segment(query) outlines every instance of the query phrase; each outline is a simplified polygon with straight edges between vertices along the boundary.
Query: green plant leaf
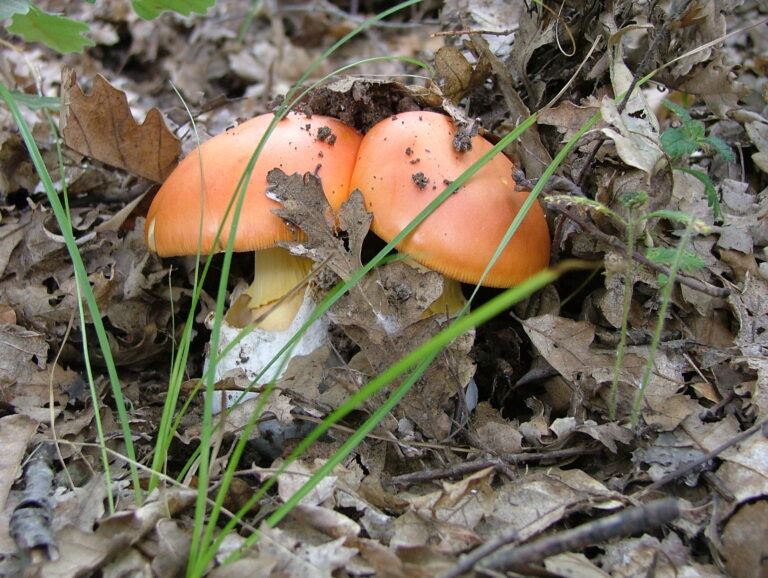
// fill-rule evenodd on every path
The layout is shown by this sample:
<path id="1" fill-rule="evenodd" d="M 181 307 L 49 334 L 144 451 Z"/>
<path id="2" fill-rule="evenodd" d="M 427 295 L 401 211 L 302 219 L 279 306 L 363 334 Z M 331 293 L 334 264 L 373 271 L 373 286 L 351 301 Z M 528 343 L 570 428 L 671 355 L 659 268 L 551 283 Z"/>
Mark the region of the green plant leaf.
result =
<path id="1" fill-rule="evenodd" d="M 719 137 L 715 136 L 709 136 L 701 140 L 710 146 L 715 152 L 715 153 L 720 155 L 729 162 L 735 162 L 735 155 L 729 145 Z"/>
<path id="2" fill-rule="evenodd" d="M 641 218 L 645 220 L 656 218 L 665 219 L 687 225 L 691 218 L 691 216 L 684 212 L 671 210 L 662 209 L 643 215 Z"/>
<path id="3" fill-rule="evenodd" d="M 700 146 L 698 142 L 690 138 L 688 131 L 683 127 L 671 127 L 663 131 L 660 138 L 660 142 L 665 152 L 671 157 L 677 159 L 687 154 L 691 154 L 699 150 Z"/>
<path id="4" fill-rule="evenodd" d="M 640 219 L 647 220 L 655 218 L 659 218 L 677 222 L 687 226 L 690 222 L 693 227 L 693 231 L 698 234 L 706 235 L 712 232 L 713 227 L 704 221 L 691 216 L 684 212 L 662 209 L 641 216 Z"/>
<path id="5" fill-rule="evenodd" d="M 626 221 L 604 204 L 600 202 L 584 197 L 580 197 L 568 195 L 547 195 L 543 199 L 549 203 L 560 203 L 566 205 L 580 205 L 592 209 L 613 219 L 622 224 L 626 224 Z"/>
<path id="6" fill-rule="evenodd" d="M 10 18 L 16 14 L 26 14 L 29 10 L 30 7 L 29 0 L 4 0 L 0 5 L 0 19 Z"/>
<path id="7" fill-rule="evenodd" d="M 620 200 L 625 207 L 635 209 L 640 207 L 647 202 L 649 196 L 647 191 L 633 191 L 622 194 Z"/>
<path id="8" fill-rule="evenodd" d="M 684 121 L 690 121 L 691 117 L 687 110 L 682 106 L 675 103 L 667 99 L 662 100 L 663 105 L 669 109 L 673 113 Z"/>
<path id="9" fill-rule="evenodd" d="M 154 19 L 164 12 L 171 11 L 187 16 L 191 13 L 205 14 L 210 7 L 214 5 L 216 0 L 132 0 L 132 6 L 136 13 L 142 18 L 146 20 Z"/>
<path id="10" fill-rule="evenodd" d="M 692 120 L 683 122 L 683 129 L 688 139 L 695 143 L 701 147 L 701 143 L 705 136 L 706 131 L 703 122 L 696 120 Z"/>
<path id="11" fill-rule="evenodd" d="M 690 115 L 684 108 L 664 99 L 663 104 L 682 119 L 682 126 L 667 128 L 662 134 L 660 139 L 662 147 L 668 155 L 674 158 L 680 158 L 686 154 L 690 154 L 707 146 L 713 149 L 715 153 L 720 155 L 730 162 L 735 161 L 735 156 L 729 145 L 719 137 L 713 136 L 706 136 L 706 129 L 703 122 L 692 119 Z"/>
<path id="12" fill-rule="evenodd" d="M 672 169 L 684 172 L 693 176 L 702 182 L 705 187 L 705 194 L 707 195 L 708 205 L 712 208 L 713 216 L 717 219 L 721 219 L 723 218 L 716 189 L 708 175 L 701 171 L 684 167 L 676 166 Z"/>
<path id="13" fill-rule="evenodd" d="M 7 28 L 9 32 L 23 37 L 26 42 L 40 42 L 61 53 L 82 52 L 85 46 L 92 46 L 96 43 L 91 39 L 85 36 L 89 29 L 88 25 L 62 16 L 46 13 L 33 5 L 29 5 L 29 9 L 25 14 L 19 13 L 14 14 L 11 25 Z"/>
<path id="14" fill-rule="evenodd" d="M 646 257 L 653 262 L 669 266 L 674 263 L 678 250 L 677 248 L 655 247 L 646 249 Z M 681 256 L 679 267 L 680 270 L 690 273 L 703 268 L 705 264 L 704 260 L 697 255 L 689 251 L 684 251 Z"/>

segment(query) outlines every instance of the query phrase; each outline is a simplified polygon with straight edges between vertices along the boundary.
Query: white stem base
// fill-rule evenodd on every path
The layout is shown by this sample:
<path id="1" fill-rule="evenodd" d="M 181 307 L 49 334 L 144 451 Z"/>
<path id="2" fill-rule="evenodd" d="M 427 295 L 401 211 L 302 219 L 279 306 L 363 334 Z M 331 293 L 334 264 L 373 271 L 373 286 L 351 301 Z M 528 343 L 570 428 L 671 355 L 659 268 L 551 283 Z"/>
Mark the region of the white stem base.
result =
<path id="1" fill-rule="evenodd" d="M 257 328 L 248 334 L 219 361 L 214 370 L 214 381 L 220 381 L 228 371 L 239 368 L 244 370 L 246 377 L 253 382 L 264 368 L 296 333 L 307 320 L 316 307 L 308 291 L 297 314 L 288 328 L 282 331 L 273 331 Z M 281 377 L 287 365 L 287 360 L 297 355 L 307 355 L 326 343 L 329 323 L 324 315 L 306 331 L 289 353 L 284 365 L 280 360 L 275 361 L 266 373 L 258 379 L 257 384 L 266 384 Z M 243 394 L 240 390 L 216 391 L 212 401 L 214 414 L 221 413 L 223 406 L 222 397 L 225 401 L 225 407 L 230 408 Z M 242 330 L 222 321 L 219 346 L 219 352 L 223 351 L 227 345 L 233 341 Z M 243 396 L 243 400 L 255 397 L 259 394 L 249 392 Z M 210 353 L 205 362 L 205 370 L 207 371 L 210 361 Z"/>

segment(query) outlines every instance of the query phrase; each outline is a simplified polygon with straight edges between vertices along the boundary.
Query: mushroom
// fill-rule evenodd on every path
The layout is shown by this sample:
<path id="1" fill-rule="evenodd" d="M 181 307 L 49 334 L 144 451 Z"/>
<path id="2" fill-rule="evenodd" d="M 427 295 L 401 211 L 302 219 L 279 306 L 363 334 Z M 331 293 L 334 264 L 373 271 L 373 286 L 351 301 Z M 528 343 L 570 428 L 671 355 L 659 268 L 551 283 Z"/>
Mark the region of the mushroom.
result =
<path id="1" fill-rule="evenodd" d="M 311 267 L 311 260 L 292 255 L 275 243 L 301 238 L 302 233 L 289 227 L 271 211 L 281 206 L 266 195 L 268 172 L 276 167 L 289 174 L 311 172 L 317 174 L 332 208 L 337 209 L 349 194 L 349 182 L 361 136 L 353 129 L 333 118 L 291 113 L 277 123 L 257 159 L 247 186 L 238 221 L 233 251 L 255 251 L 254 279 L 247 291 L 235 299 L 221 325 L 220 352 L 251 322 L 256 328 L 218 362 L 214 378 L 219 379 L 230 369 L 242 367 L 249 379 L 254 379 L 304 324 L 315 308 L 308 291 L 293 291 L 304 282 Z M 274 118 L 272 114 L 265 114 L 249 120 L 207 141 L 183 159 L 158 191 L 147 214 L 145 234 L 148 247 L 162 256 L 194 255 L 199 250 L 203 254 L 225 250 L 232 226 L 238 185 L 255 150 Z M 327 321 L 318 320 L 292 349 L 292 355 L 308 354 L 326 341 Z M 277 361 L 262 378 L 264 382 L 279 378 L 277 370 L 286 364 Z M 228 391 L 226 405 L 230 406 L 241 394 L 236 391 Z M 219 395 L 215 397 L 214 412 L 220 411 Z"/>
<path id="2" fill-rule="evenodd" d="M 376 124 L 365 134 L 358 151 L 350 187 L 361 191 L 368 211 L 373 213 L 372 231 L 388 243 L 397 235 L 453 181 L 491 149 L 492 145 L 479 135 L 471 138 L 471 150 L 459 152 L 452 146 L 456 129 L 448 116 L 433 112 L 414 111 L 397 114 Z M 425 266 L 459 282 L 477 283 L 527 197 L 528 193 L 516 191 L 512 174 L 514 165 L 504 154 L 497 154 L 397 245 L 398 250 Z M 542 208 L 535 203 L 483 281 L 483 285 L 500 288 L 513 286 L 548 266 L 550 243 L 549 231 Z"/>
<path id="3" fill-rule="evenodd" d="M 387 242 L 392 240 L 450 184 L 492 148 L 488 141 L 478 136 L 472 137 L 470 150 L 458 152 L 453 145 L 456 129 L 448 116 L 428 111 L 414 111 L 397 114 L 376 124 L 365 134 L 359 149 L 349 189 L 359 189 L 364 197 L 366 209 L 373 214 L 371 230 Z M 465 303 L 459 282 L 478 283 L 512 222 L 529 195 L 515 190 L 512 162 L 502 154 L 496 154 L 397 245 L 398 250 L 416 262 L 445 276 L 443 294 L 426 313 L 446 312 L 449 316 L 455 315 Z M 549 231 L 542 208 L 537 202 L 532 207 L 482 283 L 492 287 L 511 287 L 548 266 L 550 243 Z M 477 403 L 477 387 L 473 378 L 467 385 L 464 397 L 467 409 L 473 410 Z"/>

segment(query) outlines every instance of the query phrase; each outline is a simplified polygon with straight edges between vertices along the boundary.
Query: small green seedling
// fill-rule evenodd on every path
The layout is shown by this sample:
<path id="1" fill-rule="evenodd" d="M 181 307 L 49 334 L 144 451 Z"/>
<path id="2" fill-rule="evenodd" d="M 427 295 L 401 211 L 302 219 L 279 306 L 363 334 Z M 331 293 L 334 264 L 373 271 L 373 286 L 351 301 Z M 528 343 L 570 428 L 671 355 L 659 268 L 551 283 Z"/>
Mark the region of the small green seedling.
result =
<path id="1" fill-rule="evenodd" d="M 680 160 L 685 156 L 701 151 L 711 150 L 731 163 L 735 160 L 735 156 L 729 145 L 719 137 L 711 135 L 707 136 L 703 122 L 692 118 L 688 111 L 683 107 L 665 99 L 662 103 L 681 120 L 681 125 L 677 127 L 670 127 L 664 130 L 660 138 L 661 145 L 666 154 L 674 161 Z M 713 214 L 716 219 L 722 219 L 718 196 L 712 181 L 706 173 L 691 168 L 672 165 L 672 169 L 685 172 L 695 177 L 704 184 L 709 206 L 712 208 Z"/>

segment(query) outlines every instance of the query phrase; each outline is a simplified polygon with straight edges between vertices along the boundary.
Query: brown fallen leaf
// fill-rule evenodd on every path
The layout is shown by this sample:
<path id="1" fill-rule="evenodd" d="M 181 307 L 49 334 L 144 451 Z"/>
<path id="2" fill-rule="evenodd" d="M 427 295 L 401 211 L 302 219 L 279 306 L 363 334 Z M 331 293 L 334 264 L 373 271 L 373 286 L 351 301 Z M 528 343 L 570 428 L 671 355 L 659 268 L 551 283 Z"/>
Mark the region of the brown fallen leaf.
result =
<path id="1" fill-rule="evenodd" d="M 473 70 L 472 66 L 466 58 L 458 48 L 454 46 L 447 45 L 440 48 L 435 54 L 435 65 L 438 75 L 443 81 L 442 91 L 453 103 L 458 103 L 471 87 L 470 83 Z"/>
<path id="2" fill-rule="evenodd" d="M 489 538 L 516 529 L 521 542 L 527 540 L 567 517 L 569 513 L 587 507 L 603 511 L 614 510 L 622 505 L 622 495 L 609 489 L 605 484 L 579 469 L 567 470 L 553 468 L 532 468 L 527 471 L 525 484 L 508 481 L 503 481 L 496 492 L 489 495 L 484 516 L 484 530 Z M 435 515 L 439 516 L 443 513 L 438 511 Z"/>
<path id="3" fill-rule="evenodd" d="M 596 395 L 600 389 L 607 391 L 614 377 L 615 350 L 594 344 L 595 327 L 587 322 L 571 320 L 553 315 L 544 315 L 527 319 L 522 322 L 524 330 L 540 354 L 568 381 L 575 384 L 587 395 Z M 689 415 L 698 411 L 700 407 L 696 401 L 678 391 L 682 378 L 682 361 L 664 351 L 657 351 L 655 369 L 647 386 L 644 401 L 643 415 L 647 423 L 654 423 L 666 431 L 672 430 Z M 648 353 L 648 346 L 629 346 L 626 350 L 619 376 L 619 407 L 625 412 L 631 405 L 636 389 L 640 385 Z"/>
<path id="4" fill-rule="evenodd" d="M 764 538 L 768 532 L 768 501 L 762 500 L 743 506 L 726 524 L 723 535 L 722 553 L 726 559 L 725 566 L 733 576 L 753 577 L 758 578 L 768 574 L 768 549 L 765 544 Z"/>
<path id="5" fill-rule="evenodd" d="M 45 370 L 48 351 L 48 345 L 45 340 L 45 336 L 17 325 L 5 324 L 0 327 L 0 388 L 13 385 L 23 385 L 38 371 Z"/>
<path id="6" fill-rule="evenodd" d="M 309 540 L 313 535 L 308 528 L 304 528 L 304 533 L 295 537 L 287 530 L 269 527 L 265 524 L 260 529 L 262 539 L 258 542 L 259 558 L 265 557 L 269 561 L 275 559 L 277 563 L 271 575 L 277 575 L 289 577 L 298 577 L 310 575 L 320 578 L 330 578 L 338 570 L 344 568 L 357 553 L 356 549 L 345 547 L 345 537 L 320 543 L 313 543 Z"/>
<path id="7" fill-rule="evenodd" d="M 26 449 L 37 429 L 39 423 L 27 416 L 15 414 L 0 418 L 0 431 L 2 435 L 4 450 L 0 456 L 0 504 L 2 508 L 0 512 L 0 556 L 10 560 L 16 552 L 16 545 L 9 533 L 9 521 L 11 513 L 15 504 L 13 499 L 9 497 L 24 458 Z M 7 571 L 7 567 L 0 567 L 0 572 Z"/>
<path id="8" fill-rule="evenodd" d="M 654 576 L 663 577 L 681 576 L 687 573 L 694 576 L 713 578 L 724 577 L 722 573 L 712 565 L 706 565 L 695 561 L 691 551 L 675 533 L 671 533 L 662 540 L 648 534 L 637 537 L 609 542 L 605 547 L 606 553 L 601 558 L 601 566 L 608 576 L 637 576 L 647 572 L 649 568 L 654 568 Z M 741 576 L 747 576 L 742 574 L 731 574 Z"/>
<path id="9" fill-rule="evenodd" d="M 523 436 L 520 432 L 519 425 L 515 422 L 503 418 L 498 410 L 492 407 L 489 402 L 480 402 L 472 415 L 472 431 L 479 443 L 477 445 L 495 454 L 510 454 L 522 452 Z"/>
<path id="10" fill-rule="evenodd" d="M 153 107 L 141 124 L 136 122 L 128 105 L 126 95 L 109 84 L 104 77 L 96 75 L 91 94 L 85 94 L 76 81 L 76 73 L 72 70 L 64 70 L 62 81 L 62 109 L 61 129 L 65 144 L 83 155 L 157 182 L 162 182 L 174 168 L 181 153 L 181 143 L 166 126 L 159 110 Z"/>
<path id="11" fill-rule="evenodd" d="M 134 510 L 120 512 L 102 520 L 94 531 L 85 531 L 72 524 L 63 525 L 56 533 L 56 539 L 61 553 L 58 559 L 31 565 L 28 575 L 58 577 L 81 575 L 90 575 L 97 568 L 104 568 L 104 572 L 109 575 L 136 575 L 138 572 L 122 572 L 118 570 L 131 563 L 130 559 L 140 554 L 138 543 L 144 538 L 152 534 L 160 521 L 184 511 L 194 502 L 195 490 L 173 488 L 166 491 L 161 495 L 149 500 L 142 506 Z M 147 561 L 138 562 L 140 567 L 147 565 Z"/>
<path id="12" fill-rule="evenodd" d="M 395 261 L 372 270 L 328 311 L 331 321 L 342 329 L 359 347 L 369 362 L 374 373 L 379 373 L 436 334 L 445 326 L 445 315 L 429 315 L 427 310 L 443 293 L 443 277 L 435 272 L 418 270 L 403 262 Z M 283 220 L 305 232 L 308 238 L 299 242 L 283 243 L 294 254 L 306 257 L 323 264 L 342 279 L 349 279 L 362 265 L 360 253 L 372 216 L 366 211 L 362 195 L 355 190 L 336 215 L 331 213 L 318 178 L 312 174 L 286 175 L 278 169 L 269 172 L 270 195 L 283 203 L 283 208 L 275 211 Z M 450 432 L 451 423 L 448 413 L 452 408 L 452 399 L 472 378 L 475 367 L 469 355 L 475 333 L 470 332 L 458 338 L 436 358 L 432 365 L 414 385 L 396 410 L 413 422 L 431 439 L 441 439 Z M 372 407 L 379 406 L 387 392 L 382 392 L 371 400 Z"/>

